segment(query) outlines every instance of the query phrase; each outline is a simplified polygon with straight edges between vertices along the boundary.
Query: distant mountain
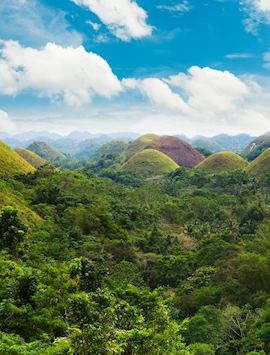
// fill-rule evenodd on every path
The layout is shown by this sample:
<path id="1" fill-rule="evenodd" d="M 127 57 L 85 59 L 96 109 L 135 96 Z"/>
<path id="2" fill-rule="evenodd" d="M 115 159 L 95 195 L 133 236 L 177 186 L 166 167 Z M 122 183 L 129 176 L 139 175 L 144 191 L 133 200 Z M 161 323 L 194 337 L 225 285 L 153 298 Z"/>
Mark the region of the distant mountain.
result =
<path id="1" fill-rule="evenodd" d="M 242 153 L 246 146 L 255 138 L 247 134 L 241 134 L 233 136 L 228 135 L 224 134 L 222 134 L 212 137 L 206 137 L 200 136 L 194 137 L 191 141 L 192 145 L 195 147 L 205 148 L 211 150 L 213 153 L 221 151 L 232 151 L 238 153 Z"/>
<path id="2" fill-rule="evenodd" d="M 14 135 L 12 137 L 20 141 L 28 141 L 46 139 L 54 140 L 61 139 L 63 136 L 59 134 L 51 132 L 45 131 L 28 131 L 30 132 L 26 132 Z"/>
<path id="3" fill-rule="evenodd" d="M 74 131 L 72 132 L 65 137 L 73 140 L 81 141 L 89 139 L 91 139 L 94 135 L 86 131 L 82 132 L 78 131 Z"/>

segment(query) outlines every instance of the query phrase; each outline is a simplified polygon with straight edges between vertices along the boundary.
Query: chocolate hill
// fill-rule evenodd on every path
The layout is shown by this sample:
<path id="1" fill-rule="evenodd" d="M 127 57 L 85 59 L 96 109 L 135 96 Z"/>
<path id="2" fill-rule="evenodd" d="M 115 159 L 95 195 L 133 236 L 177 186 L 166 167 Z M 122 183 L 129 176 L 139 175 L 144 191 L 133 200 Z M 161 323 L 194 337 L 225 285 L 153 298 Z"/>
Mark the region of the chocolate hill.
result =
<path id="1" fill-rule="evenodd" d="M 175 161 L 178 165 L 183 166 L 188 168 L 192 168 L 202 162 L 205 158 L 199 151 L 194 148 L 188 143 L 176 137 L 172 136 L 160 136 L 154 143 L 154 149 L 155 149 L 165 154 Z"/>
<path id="2" fill-rule="evenodd" d="M 209 173 L 211 173 L 216 174 L 240 169 L 244 169 L 248 164 L 242 157 L 235 153 L 227 151 L 223 152 L 216 153 L 210 156 L 202 162 L 196 166 L 196 169 Z"/>

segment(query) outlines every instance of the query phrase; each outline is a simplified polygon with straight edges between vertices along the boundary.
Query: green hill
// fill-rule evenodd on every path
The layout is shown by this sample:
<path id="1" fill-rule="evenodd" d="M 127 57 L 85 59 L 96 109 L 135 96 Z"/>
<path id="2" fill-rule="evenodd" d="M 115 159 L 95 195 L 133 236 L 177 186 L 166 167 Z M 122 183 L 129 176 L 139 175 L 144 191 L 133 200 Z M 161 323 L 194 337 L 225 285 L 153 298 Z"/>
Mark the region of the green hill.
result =
<path id="1" fill-rule="evenodd" d="M 227 151 L 223 152 L 220 152 L 210 156 L 206 159 L 196 166 L 196 169 L 210 173 L 218 173 L 245 168 L 248 164 L 242 157 L 235 153 Z"/>
<path id="2" fill-rule="evenodd" d="M 46 160 L 40 157 L 40 156 L 33 152 L 24 148 L 16 148 L 15 151 L 18 154 L 25 160 L 34 167 L 37 168 L 45 164 L 46 162 Z"/>
<path id="3" fill-rule="evenodd" d="M 159 139 L 159 136 L 154 134 L 147 134 L 140 137 L 131 143 L 130 144 L 129 146 L 123 154 L 124 161 L 125 160 L 127 160 L 135 154 L 145 149 L 153 149 L 156 141 Z"/>
<path id="4" fill-rule="evenodd" d="M 251 174 L 255 176 L 260 178 L 264 176 L 265 175 L 270 173 L 270 148 L 267 149 L 267 150 L 262 153 L 262 154 L 249 164 L 249 165 L 246 170 Z"/>
<path id="5" fill-rule="evenodd" d="M 66 156 L 62 153 L 56 149 L 45 142 L 34 142 L 28 146 L 27 149 L 33 152 L 42 158 L 52 163 L 58 160 L 61 160 L 66 158 Z"/>
<path id="6" fill-rule="evenodd" d="M 244 155 L 246 156 L 247 160 L 252 161 L 262 154 L 265 151 L 270 147 L 270 136 L 269 134 L 265 134 L 265 135 L 260 136 L 253 140 L 244 151 Z"/>
<path id="7" fill-rule="evenodd" d="M 34 172 L 35 168 L 31 165 L 19 155 L 15 152 L 8 146 L 1 141 L 0 142 L 0 176 L 2 177 L 15 175 L 21 173 L 27 173 Z"/>
<path id="8" fill-rule="evenodd" d="M 158 176 L 171 172 L 178 168 L 178 165 L 170 158 L 164 154 L 156 150 L 152 149 L 146 149 L 134 155 L 122 166 L 121 170 L 131 172 L 142 176 L 146 178 Z"/>

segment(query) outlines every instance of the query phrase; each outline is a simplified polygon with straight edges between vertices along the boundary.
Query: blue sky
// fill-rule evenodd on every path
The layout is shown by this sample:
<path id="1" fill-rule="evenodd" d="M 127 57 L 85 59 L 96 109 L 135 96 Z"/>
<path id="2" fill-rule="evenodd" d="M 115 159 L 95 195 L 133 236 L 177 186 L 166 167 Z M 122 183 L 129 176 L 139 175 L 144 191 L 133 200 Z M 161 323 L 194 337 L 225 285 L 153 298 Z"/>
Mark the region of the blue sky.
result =
<path id="1" fill-rule="evenodd" d="M 87 130 L 94 133 L 101 132 L 129 131 L 195 135 L 200 134 L 210 135 L 223 132 L 233 134 L 241 132 L 259 134 L 269 130 L 270 116 L 270 87 L 269 83 L 270 61 L 270 0 L 74 0 L 1 0 L 0 8 L 0 130 L 13 132 L 31 129 L 38 130 L 43 129 L 66 133 L 75 129 Z"/>

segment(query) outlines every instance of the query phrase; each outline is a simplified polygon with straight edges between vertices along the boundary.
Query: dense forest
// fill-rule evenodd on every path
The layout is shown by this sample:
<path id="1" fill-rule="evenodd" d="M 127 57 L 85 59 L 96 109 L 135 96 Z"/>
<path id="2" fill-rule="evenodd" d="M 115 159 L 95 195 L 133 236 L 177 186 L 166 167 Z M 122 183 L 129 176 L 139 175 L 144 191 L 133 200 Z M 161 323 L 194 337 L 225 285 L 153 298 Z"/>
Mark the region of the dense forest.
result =
<path id="1" fill-rule="evenodd" d="M 2 178 L 0 184 L 1 211 L 0 216 L 0 278 L 0 354 L 106 354 L 146 355 L 181 354 L 185 355 L 266 354 L 270 352 L 270 174 L 256 179 L 245 170 L 237 169 L 215 173 L 199 169 L 176 168 L 173 172 L 154 178 L 145 178 L 138 174 L 116 168 L 123 150 L 114 147 L 114 154 L 99 154 L 94 162 L 76 164 L 70 169 L 54 167 L 46 163 L 34 172 Z"/>

